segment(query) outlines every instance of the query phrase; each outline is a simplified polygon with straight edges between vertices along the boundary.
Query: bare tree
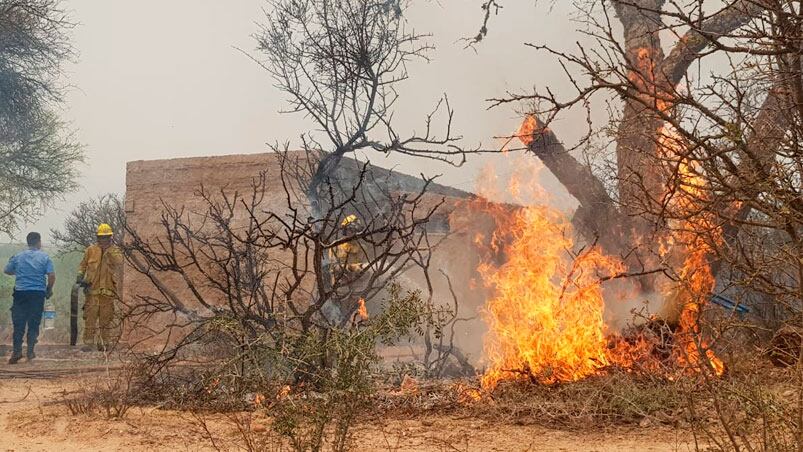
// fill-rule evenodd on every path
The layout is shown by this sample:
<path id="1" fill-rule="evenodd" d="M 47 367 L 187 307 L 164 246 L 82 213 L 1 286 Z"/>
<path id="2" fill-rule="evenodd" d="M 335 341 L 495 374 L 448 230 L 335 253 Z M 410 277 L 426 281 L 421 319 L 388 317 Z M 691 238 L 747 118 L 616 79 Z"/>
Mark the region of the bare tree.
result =
<path id="1" fill-rule="evenodd" d="M 653 0 L 611 0 L 599 2 L 575 2 L 583 32 L 592 38 L 569 52 L 530 42 L 528 46 L 559 61 L 574 91 L 562 94 L 546 89 L 492 100 L 495 105 L 523 101 L 535 105 L 522 130 L 522 140 L 581 204 L 572 221 L 589 241 L 595 241 L 608 253 L 622 258 L 646 295 L 671 281 L 678 291 L 661 293 L 666 303 L 665 317 L 674 323 L 686 321 L 688 329 L 699 331 L 699 313 L 718 282 L 719 288 L 762 294 L 786 312 L 788 322 L 803 327 L 803 240 L 801 125 L 803 118 L 803 71 L 800 45 L 803 3 L 784 0 L 731 0 L 724 2 Z M 732 388 L 713 397 L 726 435 L 712 438 L 723 449 L 775 450 L 769 429 L 763 439 L 739 435 L 733 409 L 764 406 L 768 399 L 749 391 L 738 396 L 740 408 L 726 406 L 740 390 Z M 589 119 L 587 133 L 575 146 L 566 145 L 549 126 L 571 108 L 585 109 Z M 793 450 L 801 450 L 803 398 L 796 399 L 792 420 L 781 429 L 790 433 Z M 591 118 L 596 98 L 606 102 L 611 114 L 605 124 L 594 124 Z M 797 386 L 803 379 L 803 368 L 798 364 L 792 373 Z M 571 154 L 576 150 L 586 151 L 585 162 Z M 729 327 L 721 326 L 713 342 Z"/>
<path id="2" fill-rule="evenodd" d="M 338 172 L 341 181 L 352 180 L 352 188 L 344 188 L 342 183 L 330 189 L 332 208 L 326 211 L 323 220 L 315 220 L 298 202 L 304 191 L 285 168 L 299 163 L 288 154 L 282 157 L 282 173 L 275 176 L 263 174 L 248 192 L 209 192 L 202 188 L 197 194 L 208 208 L 205 212 L 185 212 L 166 205 L 162 220 L 163 233 L 154 241 L 144 240 L 130 227 L 127 245 L 131 264 L 154 281 L 160 298 L 144 297 L 131 301 L 134 311 L 149 313 L 174 312 L 188 324 L 201 323 L 223 316 L 242 323 L 251 340 L 260 335 L 288 334 L 287 327 L 277 329 L 277 322 L 298 330 L 299 337 L 310 337 L 314 330 L 346 327 L 362 300 L 371 300 L 383 291 L 388 281 L 418 263 L 416 257 L 429 252 L 425 223 L 440 205 L 424 206 L 424 194 L 430 182 L 423 181 L 418 193 L 392 193 L 368 164 L 350 168 L 354 173 Z M 328 254 L 344 243 L 359 243 L 363 264 L 351 271 L 323 272 L 320 256 Z M 269 208 L 264 197 L 267 177 L 281 177 L 286 190 L 286 205 Z M 344 218 L 343 210 L 358 212 L 365 221 L 359 229 L 345 234 L 338 226 Z M 328 300 L 333 300 L 348 313 L 342 323 L 334 325 L 321 311 Z M 244 211 L 248 221 L 239 224 L 234 218 Z M 171 284 L 157 282 L 169 280 Z"/>
<path id="3" fill-rule="evenodd" d="M 387 172 L 350 160 L 336 171 L 338 186 L 328 186 L 327 209 L 319 220 L 311 216 L 304 189 L 309 180 L 296 180 L 302 163 L 297 153 L 278 154 L 282 166 L 278 174 L 262 173 L 246 191 L 199 189 L 196 195 L 203 200 L 203 209 L 189 211 L 164 204 L 159 235 L 144 238 L 129 223 L 125 248 L 129 264 L 152 282 L 151 287 L 140 287 L 133 299 L 124 300 L 129 344 L 136 354 L 146 344 L 144 358 L 150 371 L 144 385 L 156 384 L 179 359 L 202 359 L 204 371 L 196 375 L 198 383 L 225 378 L 231 396 L 250 391 L 267 391 L 278 385 L 288 385 L 313 394 L 277 406 L 274 415 L 295 420 L 275 423 L 281 434 L 297 439 L 299 426 L 313 422 L 317 445 L 327 423 L 336 421 L 341 443 L 371 390 L 378 342 L 390 344 L 429 325 L 428 306 L 419 293 L 405 292 L 392 282 L 402 273 L 416 268 L 425 271 L 431 246 L 425 225 L 440 205 L 427 197 L 430 181 L 422 179 L 417 192 L 397 192 Z M 323 271 L 322 256 L 332 254 L 346 243 L 358 248 L 359 264 L 340 262 Z M 340 226 L 347 212 L 355 212 L 363 220 L 359 228 L 345 231 Z M 274 201 L 276 193 L 267 191 L 268 180 L 281 179 L 285 197 L 278 206 Z M 375 313 L 364 312 L 367 302 L 381 306 Z M 337 308 L 340 315 L 328 315 L 326 306 Z"/>
<path id="4" fill-rule="evenodd" d="M 660 0 L 578 2 L 586 32 L 592 36 L 597 47 L 587 48 L 579 44 L 576 53 L 565 53 L 540 44 L 526 44 L 561 61 L 576 91 L 563 96 L 550 90 L 495 99 L 494 104 L 528 100 L 537 106 L 523 137 L 526 144 L 581 204 L 572 221 L 589 240 L 596 240 L 609 254 L 621 256 L 635 274 L 667 264 L 672 258 L 661 237 L 682 237 L 680 228 L 694 226 L 675 250 L 681 253 L 706 241 L 711 251 L 707 257 L 715 273 L 720 266 L 721 252 L 737 246 L 736 238 L 752 212 L 765 211 L 756 204 L 770 193 L 784 193 L 785 199 L 774 199 L 772 210 L 795 209 L 797 169 L 788 152 L 785 147 L 796 144 L 789 135 L 795 120 L 787 113 L 796 111 L 795 94 L 800 73 L 794 61 L 798 49 L 788 42 L 793 38 L 798 2 L 731 1 L 708 13 L 701 1 L 686 5 Z M 575 147 L 566 146 L 549 127 L 553 120 L 569 108 L 586 108 L 590 114 L 595 94 L 605 99 L 622 99 L 608 123 L 596 127 L 589 119 L 588 133 Z M 695 62 L 705 65 L 716 59 L 719 68 L 706 77 L 705 83 L 689 72 Z M 644 292 L 652 292 L 661 272 L 639 278 Z M 601 149 L 592 146 L 591 137 L 612 138 L 611 144 Z M 595 153 L 583 163 L 570 153 L 578 148 Z M 674 47 L 666 54 L 667 36 L 675 37 Z M 785 185 L 781 191 L 765 185 L 770 181 Z M 714 246 L 719 234 L 723 246 Z M 715 221 L 705 228 L 704 221 Z"/>
<path id="5" fill-rule="evenodd" d="M 431 48 L 423 36 L 410 31 L 404 17 L 407 4 L 402 0 L 293 1 L 285 0 L 272 0 L 262 32 L 257 36 L 260 51 L 266 58 L 259 63 L 272 75 L 278 88 L 288 95 L 289 113 L 301 113 L 310 118 L 316 129 L 302 137 L 302 149 L 311 156 L 302 178 L 308 182 L 304 190 L 310 206 L 310 215 L 317 220 L 323 220 L 324 215 L 332 206 L 331 187 L 338 185 L 334 177 L 345 156 L 359 156 L 362 150 L 415 156 L 461 166 L 468 154 L 482 152 L 479 148 L 466 149 L 460 145 L 461 137 L 453 133 L 453 112 L 445 95 L 425 117 L 423 133 L 403 136 L 395 129 L 393 112 L 398 96 L 398 86 L 408 78 L 406 64 L 415 59 L 426 59 Z M 322 271 L 328 272 L 331 265 L 328 255 L 321 255 Z M 315 227 L 323 227 L 325 222 L 317 221 Z"/>
<path id="6" fill-rule="evenodd" d="M 15 1 L 0 1 L 0 127 L 0 232 L 13 233 L 21 221 L 36 219 L 43 205 L 49 205 L 59 196 L 74 189 L 77 174 L 75 166 L 81 160 L 82 154 L 79 146 L 53 111 L 53 107 L 62 101 L 63 91 L 59 83 L 63 62 L 73 54 L 66 32 L 72 27 L 58 0 L 37 0 Z"/>
<path id="7" fill-rule="evenodd" d="M 211 372 L 235 368 L 238 385 L 254 381 L 305 382 L 305 388 L 324 390 L 334 379 L 351 376 L 363 381 L 375 358 L 375 342 L 390 341 L 413 330 L 434 335 L 457 317 L 435 313 L 432 294 L 406 293 L 394 283 L 400 275 L 415 271 L 428 275 L 431 253 L 439 243 L 428 235 L 429 222 L 444 204 L 444 197 L 431 193 L 433 178 L 403 178 L 358 160 L 359 151 L 393 152 L 423 157 L 460 165 L 467 155 L 452 131 L 453 112 L 444 97 L 426 117 L 424 134 L 401 137 L 392 124 L 397 85 L 407 78 L 405 63 L 414 58 L 424 58 L 429 47 L 421 42 L 423 37 L 407 32 L 401 3 L 374 0 L 308 1 L 271 1 L 265 26 L 257 41 L 267 60 L 260 62 L 274 78 L 279 89 L 288 94 L 291 112 L 306 114 L 317 128 L 302 137 L 301 152 L 289 152 L 289 145 L 273 147 L 280 170 L 260 175 L 247 190 L 199 187 L 196 194 L 203 207 L 193 212 L 164 200 L 160 234 L 155 237 L 144 237 L 131 222 L 126 224 L 126 254 L 129 264 L 151 282 L 150 290 L 138 291 L 133 300 L 124 300 L 132 349 L 139 344 L 160 345 L 160 352 L 146 356 L 156 374 L 197 345 L 224 348 L 223 359 L 207 366 Z M 432 368 L 441 369 L 454 344 L 439 335 L 428 360 Z M 392 304 L 369 316 L 364 306 L 383 302 Z M 280 180 L 280 204 L 267 186 Z M 435 133 L 435 118 L 443 114 L 442 133 Z M 350 338 L 348 348 L 339 340 Z"/>
<path id="8" fill-rule="evenodd" d="M 445 96 L 426 117 L 423 135 L 401 136 L 394 127 L 393 109 L 398 98 L 397 86 L 408 78 L 406 64 L 415 59 L 426 59 L 431 47 L 422 36 L 408 30 L 404 17 L 405 2 L 396 0 L 301 1 L 272 0 L 262 32 L 258 37 L 259 49 L 267 58 L 262 64 L 289 98 L 289 112 L 302 113 L 312 120 L 317 130 L 304 139 L 303 144 L 306 149 L 325 152 L 311 179 L 308 194 L 313 202 L 321 196 L 320 190 L 343 157 L 361 150 L 372 150 L 383 153 L 393 152 L 430 158 L 454 164 L 465 162 L 466 150 L 459 146 L 460 137 L 453 134 L 452 126 L 453 112 Z M 441 134 L 436 133 L 434 122 L 440 113 L 444 120 Z"/>
<path id="9" fill-rule="evenodd" d="M 66 219 L 62 230 L 51 230 L 52 237 L 59 247 L 67 251 L 82 250 L 96 242 L 98 225 L 105 223 L 111 226 L 115 234 L 115 243 L 121 243 L 125 224 L 125 214 L 122 200 L 120 195 L 111 193 L 102 195 L 80 203 L 76 208 L 71 211 Z"/>

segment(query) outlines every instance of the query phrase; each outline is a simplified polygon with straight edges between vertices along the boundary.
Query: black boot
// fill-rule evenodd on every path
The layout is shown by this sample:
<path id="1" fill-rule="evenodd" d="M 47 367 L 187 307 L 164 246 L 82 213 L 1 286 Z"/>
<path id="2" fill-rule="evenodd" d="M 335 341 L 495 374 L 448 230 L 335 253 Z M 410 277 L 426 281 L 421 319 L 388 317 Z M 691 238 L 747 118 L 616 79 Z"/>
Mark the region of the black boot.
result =
<path id="1" fill-rule="evenodd" d="M 34 360 L 36 356 L 33 349 L 28 349 L 27 354 L 27 360 L 30 361 Z"/>
<path id="2" fill-rule="evenodd" d="M 14 352 L 13 352 L 8 362 L 10 365 L 16 364 L 20 361 L 22 357 L 22 353 L 20 351 L 16 351 Z"/>

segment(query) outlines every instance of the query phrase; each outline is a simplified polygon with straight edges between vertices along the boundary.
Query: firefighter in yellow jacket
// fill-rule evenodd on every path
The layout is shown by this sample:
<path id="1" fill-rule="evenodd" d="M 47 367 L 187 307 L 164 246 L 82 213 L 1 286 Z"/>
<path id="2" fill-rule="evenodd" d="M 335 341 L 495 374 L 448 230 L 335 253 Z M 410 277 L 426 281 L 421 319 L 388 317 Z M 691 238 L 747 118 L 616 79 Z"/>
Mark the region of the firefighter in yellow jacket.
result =
<path id="1" fill-rule="evenodd" d="M 359 243 L 355 240 L 351 240 L 340 244 L 336 247 L 331 249 L 332 260 L 336 262 L 341 274 L 345 274 L 350 280 L 354 279 L 363 269 L 366 264 L 364 253 Z M 343 235 L 348 236 L 355 236 L 359 231 L 360 222 L 356 215 L 350 214 L 340 224 Z"/>
<path id="2" fill-rule="evenodd" d="M 115 320 L 115 301 L 118 297 L 117 288 L 117 275 L 124 259 L 119 248 L 112 243 L 113 229 L 107 224 L 101 224 L 97 231 L 97 243 L 87 248 L 79 267 L 77 283 L 86 287 L 86 298 L 83 315 L 85 322 L 83 338 L 84 346 L 81 350 L 88 351 L 97 346 L 98 350 L 104 351 L 112 346 L 117 326 Z"/>

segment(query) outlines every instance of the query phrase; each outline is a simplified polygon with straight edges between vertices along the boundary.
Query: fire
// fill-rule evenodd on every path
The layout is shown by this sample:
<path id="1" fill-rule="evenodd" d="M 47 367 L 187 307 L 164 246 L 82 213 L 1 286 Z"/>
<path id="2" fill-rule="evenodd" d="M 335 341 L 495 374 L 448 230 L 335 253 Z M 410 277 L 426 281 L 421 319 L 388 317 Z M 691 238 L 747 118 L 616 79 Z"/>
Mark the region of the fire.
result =
<path id="1" fill-rule="evenodd" d="M 291 392 L 291 388 L 289 385 L 285 385 L 281 387 L 276 396 L 276 400 L 278 401 L 282 401 L 283 400 L 289 396 Z"/>
<path id="2" fill-rule="evenodd" d="M 471 387 L 462 382 L 458 382 L 452 386 L 452 390 L 456 393 L 458 397 L 458 401 L 462 404 L 469 404 L 483 400 L 483 394 L 481 390 L 477 388 Z"/>
<path id="3" fill-rule="evenodd" d="M 529 146 L 534 140 L 534 135 L 537 131 L 538 127 L 537 118 L 533 115 L 527 115 L 523 121 L 516 135 L 516 136 L 525 146 Z"/>
<path id="4" fill-rule="evenodd" d="M 714 251 L 702 233 L 707 233 L 714 243 L 722 243 L 721 231 L 713 215 L 704 210 L 704 203 L 708 201 L 710 195 L 704 179 L 698 175 L 694 163 L 685 156 L 683 140 L 671 125 L 665 124 L 659 134 L 659 150 L 672 175 L 667 204 L 669 210 L 679 219 L 670 221 L 670 235 L 666 240 L 672 244 L 672 248 L 662 247 L 662 252 L 668 254 L 670 250 L 679 249 L 684 258 L 678 273 L 679 286 L 665 289 L 665 296 L 676 298 L 675 302 L 681 304 L 680 324 L 676 335 L 680 345 L 676 359 L 687 367 L 696 368 L 707 365 L 717 375 L 722 375 L 725 370 L 724 363 L 719 359 L 702 339 L 699 324 L 700 311 L 715 288 L 716 282 L 711 270 L 708 258 Z M 704 362 L 700 356 L 702 351 L 708 359 Z"/>
<path id="5" fill-rule="evenodd" d="M 492 238 L 477 233 L 474 241 L 491 252 L 505 255 L 504 263 L 497 265 L 489 260 L 480 265 L 479 271 L 486 285 L 494 289 L 494 296 L 487 302 L 485 316 L 490 329 L 484 346 L 488 369 L 482 379 L 483 387 L 492 389 L 502 380 L 523 380 L 545 384 L 574 381 L 604 372 L 609 366 L 658 372 L 662 364 L 654 355 L 655 342 L 645 335 L 626 339 L 608 330 L 604 320 L 603 279 L 624 272 L 624 264 L 616 258 L 604 255 L 597 247 L 591 247 L 576 254 L 571 224 L 563 213 L 545 206 L 528 206 L 515 210 L 482 204 L 481 209 L 490 209 L 498 224 Z M 715 228 L 712 219 L 702 215 L 688 215 L 685 224 L 676 224 L 660 246 L 662 254 L 673 254 L 680 263 L 679 278 L 683 285 L 667 289 L 666 297 L 675 297 L 683 306 L 680 324 L 675 336 L 675 351 L 671 359 L 682 368 L 700 371 L 706 365 L 720 376 L 725 367 L 700 338 L 699 311 L 714 287 L 714 279 L 707 260 L 711 248 L 690 231 Z M 674 194 L 673 207 L 688 212 L 699 212 L 699 201 L 707 196 L 705 186 L 694 173 L 694 166 L 676 158 L 681 176 L 680 188 Z M 516 135 L 528 146 L 537 132 L 538 122 L 534 116 L 527 116 Z M 514 177 L 508 194 L 519 195 L 522 191 L 521 178 Z M 666 152 L 672 153 L 673 147 L 665 143 Z M 702 351 L 708 360 L 700 359 Z"/>
<path id="6" fill-rule="evenodd" d="M 622 270 L 620 263 L 592 249 L 572 260 L 566 253 L 574 247 L 571 235 L 571 226 L 561 213 L 547 207 L 537 206 L 520 209 L 497 233 L 512 236 L 512 241 L 505 250 L 509 260 L 497 268 L 485 263 L 479 270 L 487 284 L 495 288 L 496 296 L 487 303 L 487 319 L 492 334 L 486 344 L 486 355 L 490 361 L 490 367 L 483 379 L 484 387 L 494 387 L 499 380 L 526 379 L 546 384 L 578 380 L 593 374 L 608 364 L 606 331 L 603 315 L 604 303 L 598 275 L 616 273 Z"/>
<path id="7" fill-rule="evenodd" d="M 647 103 L 653 105 L 661 111 L 666 112 L 672 108 L 670 91 L 667 78 L 657 68 L 657 62 L 661 61 L 663 57 L 656 54 L 654 49 L 646 48 L 638 48 L 634 55 L 631 55 L 630 69 L 627 75 L 628 79 L 633 85 L 637 91 L 640 98 Z"/>
<path id="8" fill-rule="evenodd" d="M 368 320 L 369 316 L 366 306 L 364 298 L 360 298 L 358 302 L 359 303 L 357 312 L 360 319 L 364 320 Z"/>

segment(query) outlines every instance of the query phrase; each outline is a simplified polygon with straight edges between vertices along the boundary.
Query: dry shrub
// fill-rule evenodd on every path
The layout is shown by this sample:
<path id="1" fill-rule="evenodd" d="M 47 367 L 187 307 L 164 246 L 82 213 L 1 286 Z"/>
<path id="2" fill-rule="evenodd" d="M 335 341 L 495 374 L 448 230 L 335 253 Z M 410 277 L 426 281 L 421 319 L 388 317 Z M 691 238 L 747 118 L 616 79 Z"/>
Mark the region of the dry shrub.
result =
<path id="1" fill-rule="evenodd" d="M 166 409 L 225 413 L 236 412 L 250 409 L 249 397 L 256 393 L 269 393 L 277 391 L 280 380 L 270 383 L 263 383 L 261 379 L 250 373 L 244 375 L 231 371 L 238 367 L 236 363 L 218 362 L 209 363 L 203 367 L 192 363 L 178 362 L 163 368 L 151 375 L 139 385 L 138 403 L 153 405 Z"/>
<path id="2" fill-rule="evenodd" d="M 63 391 L 60 401 L 72 415 L 86 415 L 91 416 L 102 415 L 109 419 L 121 419 L 125 417 L 130 409 L 140 403 L 138 395 L 139 386 L 137 382 L 141 375 L 141 369 L 135 365 L 127 365 L 121 370 L 109 370 L 86 387 L 74 392 Z"/>
<path id="3" fill-rule="evenodd" d="M 606 375 L 591 378 L 578 382 L 548 386 L 515 384 L 503 385 L 494 392 L 493 398 L 496 403 L 493 411 L 505 415 L 515 422 L 527 421 L 555 426 L 576 427 L 594 425 L 625 424 L 642 422 L 646 419 L 658 422 L 674 422 L 682 406 L 682 400 L 676 383 L 665 380 L 633 375 L 622 372 L 614 372 Z"/>
<path id="4" fill-rule="evenodd" d="M 256 420 L 254 414 L 250 412 L 236 413 L 230 413 L 226 418 L 225 425 L 237 431 L 232 439 L 230 435 L 218 435 L 205 414 L 201 412 L 194 412 L 193 416 L 196 422 L 201 428 L 201 435 L 216 451 L 278 452 L 286 449 L 281 439 L 262 422 Z"/>
<path id="5" fill-rule="evenodd" d="M 803 447 L 800 405 L 801 387 L 800 368 L 774 369 L 763 358 L 745 359 L 737 365 L 725 379 L 705 379 L 693 390 L 686 391 L 685 397 L 690 429 L 694 436 L 697 450 L 724 452 L 729 451 L 773 452 L 800 451 Z"/>
<path id="6" fill-rule="evenodd" d="M 770 301 L 763 304 L 750 304 L 751 312 L 747 315 L 737 315 L 733 312 L 720 309 L 714 311 L 718 315 L 705 317 L 705 327 L 720 356 L 726 357 L 729 372 L 722 378 L 712 378 L 702 374 L 697 380 L 683 381 L 686 417 L 697 450 L 723 452 L 727 451 L 774 452 L 803 451 L 803 399 L 800 392 L 803 387 L 803 368 L 797 360 L 800 350 L 794 347 L 799 320 L 790 314 L 785 305 L 770 297 Z M 743 287 L 734 299 L 741 301 L 757 294 Z M 769 307 L 776 322 L 775 330 L 768 328 Z M 785 317 L 777 318 L 778 311 L 786 312 Z M 779 369 L 772 364 L 786 366 Z"/>
<path id="7" fill-rule="evenodd" d="M 89 397 L 85 390 L 80 391 L 77 395 L 74 393 L 68 393 L 66 390 L 62 392 L 60 402 L 67 408 L 71 415 L 75 416 L 80 415 L 90 415 L 94 414 L 97 407 L 97 400 L 93 397 Z"/>
<path id="8" fill-rule="evenodd" d="M 381 310 L 370 318 L 344 328 L 332 328 L 324 331 L 312 330 L 304 335 L 289 336 L 279 343 L 268 338 L 251 342 L 245 347 L 231 348 L 230 354 L 201 365 L 179 360 L 171 360 L 169 365 L 156 365 L 154 360 L 147 361 L 145 376 L 136 381 L 137 403 L 154 404 L 164 407 L 192 410 L 210 442 L 220 450 L 270 450 L 273 444 L 284 445 L 296 451 L 349 450 L 351 440 L 351 428 L 356 420 L 367 411 L 381 380 L 381 360 L 376 351 L 377 344 L 392 344 L 419 331 L 428 320 L 427 305 L 418 292 L 405 292 L 396 284 L 391 284 Z M 239 431 L 238 440 L 225 445 L 212 434 L 201 413 L 228 412 L 230 423 Z M 251 423 L 254 415 L 262 415 L 271 420 L 267 431 L 253 429 Z"/>

